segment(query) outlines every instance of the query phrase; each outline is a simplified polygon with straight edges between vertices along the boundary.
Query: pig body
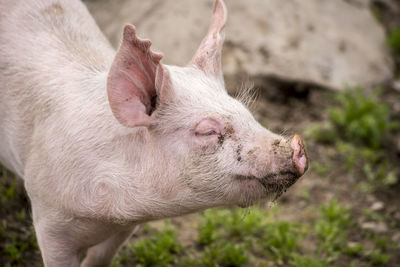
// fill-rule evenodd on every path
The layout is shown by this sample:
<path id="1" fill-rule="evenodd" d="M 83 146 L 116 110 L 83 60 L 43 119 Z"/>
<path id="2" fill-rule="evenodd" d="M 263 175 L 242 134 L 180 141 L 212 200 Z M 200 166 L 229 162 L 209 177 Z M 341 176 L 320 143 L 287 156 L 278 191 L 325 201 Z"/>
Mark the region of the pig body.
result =
<path id="1" fill-rule="evenodd" d="M 220 68 L 220 58 L 226 14 L 226 10 L 222 1 L 216 1 L 211 29 L 188 67 L 165 66 L 160 63 L 161 55 L 150 51 L 148 41 L 137 38 L 134 26 L 125 26 L 123 41 L 117 54 L 103 35 L 83 4 L 72 0 L 46 0 L 22 1 L 0 0 L 0 161 L 23 180 L 32 205 L 33 221 L 45 266 L 79 266 L 81 256 L 88 249 L 83 266 L 103 266 L 109 264 L 118 248 L 138 224 L 155 219 L 181 215 L 210 207 L 232 204 L 246 206 L 273 194 L 279 193 L 292 184 L 308 168 L 301 140 L 297 135 L 291 141 L 270 132 L 257 123 L 243 105 L 226 93 Z"/>

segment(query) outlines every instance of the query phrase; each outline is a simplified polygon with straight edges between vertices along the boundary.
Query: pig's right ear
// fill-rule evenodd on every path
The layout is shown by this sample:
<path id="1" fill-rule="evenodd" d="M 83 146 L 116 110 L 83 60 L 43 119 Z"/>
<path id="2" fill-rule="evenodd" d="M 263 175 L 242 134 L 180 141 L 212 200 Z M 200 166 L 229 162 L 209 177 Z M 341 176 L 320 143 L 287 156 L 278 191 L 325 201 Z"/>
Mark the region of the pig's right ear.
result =
<path id="1" fill-rule="evenodd" d="M 126 25 L 124 29 L 122 43 L 116 55 L 108 75 L 107 88 L 109 103 L 113 113 L 117 120 L 123 125 L 128 127 L 147 126 L 151 124 L 152 119 L 151 115 L 155 108 L 157 95 L 161 89 L 155 89 L 166 82 L 168 78 L 168 71 L 160 62 L 163 54 L 152 52 L 150 49 L 151 41 L 141 39 L 136 36 L 136 28 L 132 25 Z"/>
<path id="2" fill-rule="evenodd" d="M 192 59 L 191 63 L 204 72 L 209 75 L 217 76 L 221 81 L 223 81 L 221 65 L 222 49 L 223 44 L 224 40 L 224 30 L 227 19 L 227 10 L 223 0 L 215 0 L 215 3 L 210 27 L 208 32 L 206 36 L 202 41 L 200 46 Z"/>

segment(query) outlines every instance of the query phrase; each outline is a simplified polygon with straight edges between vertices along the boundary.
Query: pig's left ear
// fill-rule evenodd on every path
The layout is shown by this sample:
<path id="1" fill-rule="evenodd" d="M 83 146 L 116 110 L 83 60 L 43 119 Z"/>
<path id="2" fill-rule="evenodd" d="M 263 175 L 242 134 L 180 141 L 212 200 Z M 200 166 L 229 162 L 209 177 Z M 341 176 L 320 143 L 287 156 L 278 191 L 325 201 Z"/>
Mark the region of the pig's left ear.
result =
<path id="1" fill-rule="evenodd" d="M 214 7 L 211 24 L 208 32 L 194 56 L 191 63 L 209 75 L 214 75 L 223 80 L 222 75 L 221 62 L 222 48 L 224 40 L 224 33 L 223 31 L 226 23 L 227 17 L 227 10 L 223 0 L 216 0 Z"/>
<path id="2" fill-rule="evenodd" d="M 162 87 L 166 87 L 169 79 L 168 70 L 159 62 L 162 58 L 162 54 L 153 52 L 150 49 L 151 41 L 139 39 L 136 35 L 136 28 L 132 25 L 126 25 L 124 29 L 123 38 L 121 45 L 116 55 L 108 75 L 107 88 L 109 103 L 113 113 L 117 120 L 123 125 L 128 127 L 147 126 L 151 124 L 152 119 L 151 115 L 155 108 L 157 95 L 161 93 Z"/>

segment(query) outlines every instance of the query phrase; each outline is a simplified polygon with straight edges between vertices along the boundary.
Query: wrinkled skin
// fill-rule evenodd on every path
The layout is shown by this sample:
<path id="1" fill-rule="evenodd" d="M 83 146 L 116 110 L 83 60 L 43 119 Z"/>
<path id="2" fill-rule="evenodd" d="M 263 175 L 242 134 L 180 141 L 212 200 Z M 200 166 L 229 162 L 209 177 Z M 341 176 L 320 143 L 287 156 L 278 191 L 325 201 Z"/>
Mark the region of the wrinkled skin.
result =
<path id="1" fill-rule="evenodd" d="M 210 29 L 190 63 L 186 67 L 166 66 L 161 63 L 162 55 L 150 50 L 150 41 L 138 38 L 132 25 L 126 25 L 120 49 L 115 53 L 81 2 L 69 0 L 50 0 L 22 1 L 0 0 L 0 161 L 23 180 L 32 204 L 33 220 L 45 266 L 107 266 L 120 246 L 129 237 L 136 225 L 146 221 L 180 215 L 216 206 L 231 205 L 248 206 L 262 199 L 278 196 L 298 179 L 307 169 L 307 160 L 301 138 L 297 135 L 290 139 L 271 133 L 257 122 L 243 104 L 229 96 L 225 90 L 221 67 L 221 54 L 226 16 L 226 7 L 221 0 L 216 0 Z M 81 264 L 81 257 L 86 250 L 86 256 Z"/>

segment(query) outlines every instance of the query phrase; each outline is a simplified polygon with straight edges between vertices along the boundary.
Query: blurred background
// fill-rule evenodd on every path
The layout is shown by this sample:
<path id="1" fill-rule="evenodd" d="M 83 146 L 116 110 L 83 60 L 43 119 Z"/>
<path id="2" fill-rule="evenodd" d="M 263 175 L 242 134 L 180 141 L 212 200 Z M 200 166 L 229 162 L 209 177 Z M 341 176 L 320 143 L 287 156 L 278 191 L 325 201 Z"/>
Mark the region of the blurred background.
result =
<path id="1" fill-rule="evenodd" d="M 205 212 L 146 224 L 131 239 L 116 257 L 113 266 L 359 266 L 400 266 L 400 31 L 400 0 L 226 0 L 229 15 L 223 52 L 223 68 L 228 92 L 234 96 L 247 87 L 253 87 L 255 99 L 250 107 L 259 121 L 272 131 L 288 135 L 299 133 L 304 137 L 311 164 L 307 173 L 277 201 L 246 209 L 229 208 L 209 210 Z M 163 63 L 184 65 L 189 61 L 205 35 L 209 25 L 213 4 L 213 0 L 85 0 L 84 2 L 113 46 L 118 48 L 124 23 L 134 24 L 140 37 L 152 40 L 152 49 L 164 53 Z M 41 259 L 31 223 L 29 204 L 22 186 L 3 167 L 0 182 L 0 266 L 41 266 Z"/>

